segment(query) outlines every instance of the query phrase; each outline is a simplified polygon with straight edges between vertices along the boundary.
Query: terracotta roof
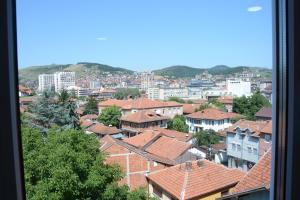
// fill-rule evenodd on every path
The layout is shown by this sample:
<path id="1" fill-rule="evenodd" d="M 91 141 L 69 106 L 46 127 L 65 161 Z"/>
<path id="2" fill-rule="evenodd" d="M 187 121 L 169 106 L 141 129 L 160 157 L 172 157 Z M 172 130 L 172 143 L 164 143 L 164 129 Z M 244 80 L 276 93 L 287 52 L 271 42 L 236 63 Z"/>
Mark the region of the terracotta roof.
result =
<path id="1" fill-rule="evenodd" d="M 222 151 L 226 150 L 226 143 L 224 142 L 219 142 L 219 143 L 211 145 L 212 149 L 216 151 Z"/>
<path id="2" fill-rule="evenodd" d="M 156 137 L 160 134 L 160 132 L 151 130 L 146 130 L 141 133 L 133 137 L 127 138 L 126 137 L 123 141 L 129 144 L 138 148 L 142 148 Z"/>
<path id="3" fill-rule="evenodd" d="M 220 97 L 216 100 L 218 100 L 218 102 L 225 104 L 233 104 L 233 97 L 231 96 L 222 96 L 224 97 Z"/>
<path id="4" fill-rule="evenodd" d="M 157 155 L 160 157 L 166 158 L 171 160 L 175 160 L 177 158 L 185 152 L 191 147 L 191 144 L 185 142 L 179 141 L 177 139 L 164 136 L 162 136 L 154 142 L 145 149 L 148 152 L 152 154 Z"/>
<path id="5" fill-rule="evenodd" d="M 264 187 L 269 190 L 270 186 L 271 166 L 272 152 L 271 147 L 260 159 L 257 164 L 254 165 L 254 166 L 233 189 L 233 193 L 237 193 L 245 191 L 247 191 Z"/>
<path id="6" fill-rule="evenodd" d="M 22 93 L 27 93 L 29 95 L 33 94 L 32 90 L 22 85 L 19 85 L 19 91 L 24 92 Z"/>
<path id="7" fill-rule="evenodd" d="M 253 121 L 241 119 L 242 120 L 240 120 L 231 126 L 227 129 L 227 132 L 231 132 L 235 133 L 235 132 L 238 127 L 243 131 L 247 129 L 251 130 L 251 131 L 253 135 L 251 136 L 256 136 L 258 137 L 262 129 L 267 125 L 268 121 Z"/>
<path id="8" fill-rule="evenodd" d="M 106 126 L 102 124 L 98 123 L 96 123 L 96 124 L 88 128 L 87 130 L 94 133 L 105 135 L 110 135 L 119 133 L 123 132 L 121 130 L 116 128 L 117 127 L 112 127 Z"/>
<path id="9" fill-rule="evenodd" d="M 186 133 L 173 130 L 166 129 L 162 128 L 155 128 L 155 130 L 159 131 L 161 133 L 166 136 L 175 138 L 176 139 L 180 141 L 186 142 L 190 140 L 190 138 L 191 140 L 193 135 L 190 133 Z"/>
<path id="10" fill-rule="evenodd" d="M 193 100 L 193 103 L 196 104 L 202 104 L 207 102 L 207 100 L 205 99 L 196 99 L 198 100 Z"/>
<path id="11" fill-rule="evenodd" d="M 183 113 L 186 114 L 190 114 L 195 112 L 195 109 L 199 108 L 201 104 L 183 104 Z"/>
<path id="12" fill-rule="evenodd" d="M 151 122 L 156 121 L 165 120 L 169 119 L 169 118 L 156 113 L 152 111 L 146 110 L 142 110 L 131 114 L 125 115 L 127 116 L 122 116 L 120 120 L 123 121 L 125 121 L 137 123 Z"/>
<path id="13" fill-rule="evenodd" d="M 271 120 L 267 122 L 269 123 L 265 124 L 267 125 L 263 127 L 261 131 L 263 133 L 272 134 L 272 121 Z"/>
<path id="14" fill-rule="evenodd" d="M 264 107 L 260 109 L 255 115 L 257 117 L 263 117 L 272 118 L 272 108 L 270 107 Z"/>
<path id="15" fill-rule="evenodd" d="M 187 169 L 185 163 L 181 164 L 158 171 L 151 173 L 146 178 L 150 180 L 166 191 L 170 194 L 178 199 L 183 199 L 202 198 L 211 194 L 215 192 L 219 192 L 230 188 L 236 185 L 241 178 L 246 174 L 238 169 L 231 169 L 219 164 L 214 163 L 207 160 L 202 160 L 200 167 L 197 163 L 197 161 L 192 162 L 191 169 Z"/>
<path id="16" fill-rule="evenodd" d="M 101 102 L 97 105 L 105 107 L 108 106 L 112 106 L 114 105 L 126 110 L 135 109 L 148 109 L 153 108 L 172 107 L 179 107 L 183 105 L 176 102 L 166 102 L 148 99 L 148 98 L 141 97 L 141 98 L 136 99 L 132 100 L 132 99 L 127 100 L 123 100 L 111 99 Z"/>
<path id="17" fill-rule="evenodd" d="M 215 108 L 208 108 L 201 111 L 200 111 L 187 115 L 187 117 L 197 119 L 210 119 L 217 120 L 228 119 L 233 118 L 239 116 L 239 114 L 234 113 L 230 113 L 219 110 Z"/>
<path id="18" fill-rule="evenodd" d="M 95 120 L 99 117 L 98 116 L 94 114 L 89 114 L 85 115 L 81 117 L 80 118 L 80 122 L 82 122 L 86 120 L 86 119 Z"/>
<path id="19" fill-rule="evenodd" d="M 25 97 L 20 97 L 19 100 L 20 103 L 25 102 L 31 103 L 32 102 L 37 99 L 36 98 L 35 96 L 23 96 Z"/>
<path id="20" fill-rule="evenodd" d="M 88 119 L 80 122 L 80 126 L 83 128 L 85 128 L 89 127 L 94 124 L 94 122 Z"/>

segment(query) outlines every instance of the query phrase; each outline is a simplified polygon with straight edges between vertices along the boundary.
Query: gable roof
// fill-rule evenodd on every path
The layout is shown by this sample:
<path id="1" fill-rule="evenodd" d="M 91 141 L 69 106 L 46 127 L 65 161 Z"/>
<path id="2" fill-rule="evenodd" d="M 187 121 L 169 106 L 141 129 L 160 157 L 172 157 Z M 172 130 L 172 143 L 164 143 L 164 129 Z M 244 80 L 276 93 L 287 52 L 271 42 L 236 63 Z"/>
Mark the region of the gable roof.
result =
<path id="1" fill-rule="evenodd" d="M 271 147 L 260 159 L 257 164 L 254 165 L 254 166 L 233 189 L 233 193 L 241 193 L 239 192 L 247 191 L 260 188 L 264 188 L 268 189 L 270 188 L 271 170 L 271 164 L 272 154 Z"/>
<path id="2" fill-rule="evenodd" d="M 241 119 L 227 129 L 227 132 L 231 132 L 235 133 L 235 130 L 238 128 L 242 129 L 240 130 L 245 130 L 247 129 L 251 131 L 252 135 L 258 137 L 261 132 L 262 129 L 267 125 L 268 121 L 253 121 Z"/>
<path id="3" fill-rule="evenodd" d="M 94 114 L 86 114 L 88 115 L 84 115 L 80 117 L 80 122 L 84 122 L 83 121 L 88 119 L 91 120 L 96 120 L 98 117 L 98 115 Z"/>
<path id="4" fill-rule="evenodd" d="M 98 123 L 96 123 L 96 124 L 88 128 L 87 130 L 94 133 L 99 134 L 106 135 L 110 135 L 120 133 L 122 132 L 122 130 L 115 128 L 117 127 L 112 127 L 106 126 L 102 124 Z"/>
<path id="5" fill-rule="evenodd" d="M 80 122 L 80 126 L 83 128 L 87 128 L 94 124 L 94 122 L 88 119 Z"/>
<path id="6" fill-rule="evenodd" d="M 266 124 L 267 125 L 262 128 L 261 133 L 272 134 L 272 120 L 268 121 L 268 123 Z"/>
<path id="7" fill-rule="evenodd" d="M 153 182 L 167 192 L 178 199 L 186 199 L 199 198 L 207 196 L 212 193 L 224 190 L 232 187 L 236 185 L 241 178 L 246 174 L 238 169 L 226 168 L 225 166 L 218 164 L 212 162 L 204 159 L 198 166 L 197 161 L 192 162 L 191 169 L 187 168 L 185 163 L 181 164 L 158 171 L 151 173 L 147 177 L 147 179 Z"/>
<path id="8" fill-rule="evenodd" d="M 208 108 L 201 111 L 200 111 L 187 115 L 187 117 L 197 119 L 208 119 L 217 120 L 228 119 L 233 118 L 239 116 L 239 114 L 226 112 L 220 110 L 215 108 Z"/>
<path id="9" fill-rule="evenodd" d="M 194 113 L 196 109 L 200 107 L 202 104 L 198 103 L 200 104 L 194 104 L 196 103 L 190 104 L 186 104 L 188 103 L 184 104 L 183 105 L 183 113 L 185 114 L 189 114 Z"/>
<path id="10" fill-rule="evenodd" d="M 186 133 L 173 130 L 172 130 L 158 127 L 154 129 L 158 131 L 161 133 L 166 136 L 175 138 L 180 141 L 186 142 L 190 140 L 191 138 L 192 140 L 193 135 L 190 133 Z"/>
<path id="11" fill-rule="evenodd" d="M 231 96 L 224 96 L 220 97 L 216 100 L 219 102 L 225 104 L 233 104 L 233 97 Z"/>
<path id="12" fill-rule="evenodd" d="M 177 158 L 189 149 L 192 145 L 188 143 L 180 141 L 177 140 L 177 139 L 164 136 L 162 136 L 159 138 L 150 145 L 145 149 L 146 151 L 152 154 L 157 155 L 160 157 L 166 158 L 171 160 L 175 160 Z"/>
<path id="13" fill-rule="evenodd" d="M 272 108 L 270 107 L 264 107 L 260 109 L 255 115 L 257 117 L 261 117 L 272 118 Z"/>
<path id="14" fill-rule="evenodd" d="M 151 122 L 156 121 L 165 120 L 169 119 L 169 118 L 156 113 L 152 111 L 146 110 L 142 110 L 131 114 L 125 115 L 127 116 L 122 116 L 120 120 L 123 121 L 125 121 L 137 123 Z"/>
<path id="15" fill-rule="evenodd" d="M 123 139 L 123 141 L 129 144 L 138 148 L 142 148 L 151 141 L 159 135 L 160 135 L 160 132 L 152 130 L 144 130 L 143 132 L 135 136 L 128 138 Z"/>
<path id="16" fill-rule="evenodd" d="M 103 107 L 112 106 L 114 105 L 119 107 L 125 110 L 136 109 L 148 109 L 153 108 L 172 107 L 180 107 L 183 105 L 176 102 L 166 102 L 148 99 L 149 98 L 140 97 L 142 98 L 125 100 L 110 99 L 99 103 L 98 105 Z"/>

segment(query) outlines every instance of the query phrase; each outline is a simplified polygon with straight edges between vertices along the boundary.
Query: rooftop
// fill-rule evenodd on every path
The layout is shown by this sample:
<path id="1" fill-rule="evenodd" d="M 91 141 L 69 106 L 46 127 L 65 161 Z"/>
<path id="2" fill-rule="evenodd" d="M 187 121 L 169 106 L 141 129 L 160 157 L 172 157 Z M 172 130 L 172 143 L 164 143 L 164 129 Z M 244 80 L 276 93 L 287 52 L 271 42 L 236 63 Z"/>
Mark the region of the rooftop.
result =
<path id="1" fill-rule="evenodd" d="M 225 112 L 215 108 L 208 108 L 201 111 L 200 111 L 187 115 L 187 117 L 197 119 L 209 119 L 216 120 L 229 119 L 234 118 L 240 115 L 239 114 L 233 113 L 231 113 Z"/>
<path id="2" fill-rule="evenodd" d="M 235 132 L 237 128 L 239 128 L 243 131 L 247 129 L 251 131 L 252 135 L 258 137 L 261 132 L 261 131 L 268 123 L 268 121 L 253 121 L 241 119 L 227 129 L 227 132 Z"/>
<path id="3" fill-rule="evenodd" d="M 272 118 L 272 108 L 270 107 L 264 107 L 260 109 L 255 115 L 257 117 L 261 117 Z"/>
<path id="4" fill-rule="evenodd" d="M 165 120 L 169 119 L 169 118 L 156 113 L 152 111 L 146 110 L 142 110 L 131 114 L 125 115 L 127 116 L 122 116 L 120 120 L 123 121 L 125 121 L 137 123 L 151 122 L 156 121 Z"/>
<path id="5" fill-rule="evenodd" d="M 186 163 L 184 163 L 171 167 L 158 171 L 151 173 L 147 178 L 159 186 L 173 196 L 179 199 L 186 199 L 199 198 L 204 197 L 214 192 L 218 192 L 223 190 L 227 188 L 228 189 L 236 185 L 241 179 L 245 174 L 245 173 L 237 169 L 231 169 L 204 159 L 200 161 L 193 161 L 189 168 Z"/>
<path id="6" fill-rule="evenodd" d="M 87 130 L 94 133 L 104 135 L 111 135 L 119 133 L 123 132 L 119 129 L 118 129 L 115 127 L 106 126 L 102 124 L 98 123 L 96 123 L 96 124 L 88 128 Z"/>

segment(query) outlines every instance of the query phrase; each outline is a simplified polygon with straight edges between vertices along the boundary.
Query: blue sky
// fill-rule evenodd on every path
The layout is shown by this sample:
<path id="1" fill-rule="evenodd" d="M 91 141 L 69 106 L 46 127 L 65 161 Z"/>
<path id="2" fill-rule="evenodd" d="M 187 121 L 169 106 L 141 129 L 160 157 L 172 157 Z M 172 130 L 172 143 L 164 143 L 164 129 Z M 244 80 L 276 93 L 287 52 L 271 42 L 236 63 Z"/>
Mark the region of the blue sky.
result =
<path id="1" fill-rule="evenodd" d="M 18 51 L 19 67 L 49 64 L 69 64 L 85 61 L 102 63 L 117 67 L 123 67 L 139 71 L 153 69 L 175 65 L 186 65 L 194 67 L 210 67 L 221 64 L 232 66 L 242 65 L 268 67 L 272 67 L 272 21 L 271 0 L 127 0 L 17 0 Z"/>

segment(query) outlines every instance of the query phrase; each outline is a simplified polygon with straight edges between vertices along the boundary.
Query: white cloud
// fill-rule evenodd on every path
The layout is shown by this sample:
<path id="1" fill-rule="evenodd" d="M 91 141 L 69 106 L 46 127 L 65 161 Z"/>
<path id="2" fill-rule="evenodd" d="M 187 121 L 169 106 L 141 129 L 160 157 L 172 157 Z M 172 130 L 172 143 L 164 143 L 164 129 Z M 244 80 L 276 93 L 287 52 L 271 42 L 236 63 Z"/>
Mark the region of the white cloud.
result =
<path id="1" fill-rule="evenodd" d="M 104 41 L 108 39 L 104 37 L 97 37 L 99 38 L 95 38 L 100 41 Z"/>
<path id="2" fill-rule="evenodd" d="M 247 9 L 249 13 L 250 12 L 257 12 L 263 9 L 262 8 L 261 6 L 253 6 L 251 7 L 250 7 Z"/>

